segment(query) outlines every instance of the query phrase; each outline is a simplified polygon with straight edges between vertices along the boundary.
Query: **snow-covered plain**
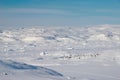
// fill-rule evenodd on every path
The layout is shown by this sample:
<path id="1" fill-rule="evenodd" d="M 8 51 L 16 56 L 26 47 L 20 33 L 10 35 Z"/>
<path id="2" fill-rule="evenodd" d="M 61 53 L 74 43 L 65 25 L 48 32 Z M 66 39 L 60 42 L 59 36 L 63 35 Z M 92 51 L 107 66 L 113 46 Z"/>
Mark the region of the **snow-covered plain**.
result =
<path id="1" fill-rule="evenodd" d="M 120 26 L 118 25 L 101 25 L 103 26 L 87 27 L 65 28 L 61 27 L 37 28 L 25 28 L 5 30 L 0 30 L 0 80 L 120 80 L 120 30 Z"/>

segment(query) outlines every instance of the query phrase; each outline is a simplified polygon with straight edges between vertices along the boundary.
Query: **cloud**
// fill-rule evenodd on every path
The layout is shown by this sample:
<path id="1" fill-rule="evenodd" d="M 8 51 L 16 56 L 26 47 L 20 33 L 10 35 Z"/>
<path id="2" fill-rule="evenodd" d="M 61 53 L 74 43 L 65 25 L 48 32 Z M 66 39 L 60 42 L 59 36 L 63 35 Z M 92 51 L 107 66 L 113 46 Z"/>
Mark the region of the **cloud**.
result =
<path id="1" fill-rule="evenodd" d="M 9 13 L 22 14 L 52 14 L 65 15 L 73 15 L 73 13 L 68 12 L 70 11 L 56 9 L 41 9 L 27 8 L 14 8 L 12 9 L 4 9 L 0 10 L 0 13 Z"/>
<path id="2" fill-rule="evenodd" d="M 106 13 L 104 12 L 109 13 L 120 13 L 120 11 L 116 9 L 112 10 L 114 9 L 97 9 L 96 12 L 101 12 Z"/>

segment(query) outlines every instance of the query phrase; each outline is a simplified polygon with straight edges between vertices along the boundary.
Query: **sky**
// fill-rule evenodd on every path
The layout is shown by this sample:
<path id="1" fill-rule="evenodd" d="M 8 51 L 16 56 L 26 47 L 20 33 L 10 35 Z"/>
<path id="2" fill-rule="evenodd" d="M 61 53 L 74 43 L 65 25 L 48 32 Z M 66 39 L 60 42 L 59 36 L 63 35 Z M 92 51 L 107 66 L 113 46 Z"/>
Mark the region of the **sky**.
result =
<path id="1" fill-rule="evenodd" d="M 120 0 L 0 0 L 0 27 L 15 26 L 80 26 L 93 25 L 112 24 L 120 24 Z"/>

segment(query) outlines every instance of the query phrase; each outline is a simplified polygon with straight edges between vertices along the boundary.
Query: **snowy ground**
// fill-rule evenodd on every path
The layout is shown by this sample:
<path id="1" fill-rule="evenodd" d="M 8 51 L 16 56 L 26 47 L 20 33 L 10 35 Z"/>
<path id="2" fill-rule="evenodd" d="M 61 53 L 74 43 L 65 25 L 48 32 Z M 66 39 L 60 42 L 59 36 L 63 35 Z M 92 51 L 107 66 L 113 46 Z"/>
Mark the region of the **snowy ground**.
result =
<path id="1" fill-rule="evenodd" d="M 120 72 L 119 67 L 120 69 L 120 26 L 118 25 L 104 25 L 100 26 L 91 27 L 71 28 L 52 28 L 54 27 L 48 28 L 24 28 L 18 29 L 4 30 L 0 30 L 0 80 L 70 80 L 120 80 L 120 75 L 119 77 Z"/>

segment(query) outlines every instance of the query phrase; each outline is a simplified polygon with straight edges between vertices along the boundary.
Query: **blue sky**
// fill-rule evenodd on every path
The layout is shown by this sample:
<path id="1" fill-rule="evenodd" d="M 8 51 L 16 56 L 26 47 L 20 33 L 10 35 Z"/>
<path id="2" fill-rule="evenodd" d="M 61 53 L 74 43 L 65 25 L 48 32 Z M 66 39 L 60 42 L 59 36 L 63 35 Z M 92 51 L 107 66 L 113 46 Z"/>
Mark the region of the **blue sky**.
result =
<path id="1" fill-rule="evenodd" d="M 0 0 L 0 26 L 75 26 L 92 25 L 111 24 L 120 24 L 120 0 Z"/>

